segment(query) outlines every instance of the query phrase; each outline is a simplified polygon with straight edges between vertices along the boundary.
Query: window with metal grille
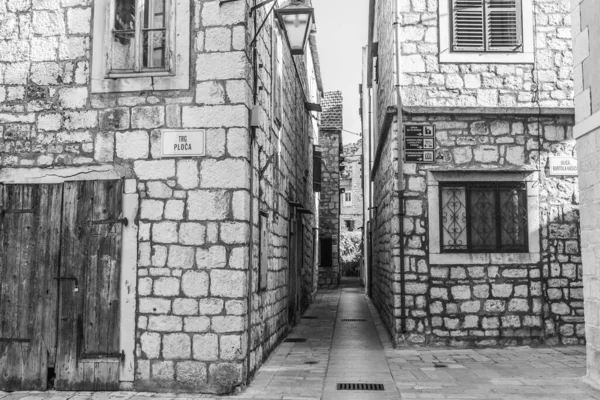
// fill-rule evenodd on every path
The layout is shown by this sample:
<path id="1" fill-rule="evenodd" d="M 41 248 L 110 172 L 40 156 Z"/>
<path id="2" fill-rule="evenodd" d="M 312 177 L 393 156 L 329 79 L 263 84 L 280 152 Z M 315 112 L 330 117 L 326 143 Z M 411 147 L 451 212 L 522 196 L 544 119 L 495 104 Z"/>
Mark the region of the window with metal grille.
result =
<path id="1" fill-rule="evenodd" d="M 523 52 L 522 0 L 450 0 L 452 5 L 452 51 L 461 52 Z"/>
<path id="2" fill-rule="evenodd" d="M 470 252 L 474 253 L 505 252 L 528 252 L 527 196 L 526 182 L 479 182 L 457 183 L 440 183 L 440 212 L 441 252 Z"/>

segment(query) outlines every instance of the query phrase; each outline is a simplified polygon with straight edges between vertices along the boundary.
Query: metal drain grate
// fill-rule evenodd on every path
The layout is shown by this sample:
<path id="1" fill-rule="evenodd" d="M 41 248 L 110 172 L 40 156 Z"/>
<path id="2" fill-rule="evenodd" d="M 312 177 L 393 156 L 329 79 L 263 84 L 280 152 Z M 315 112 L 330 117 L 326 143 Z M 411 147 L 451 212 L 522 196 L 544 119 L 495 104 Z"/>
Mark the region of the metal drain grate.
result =
<path id="1" fill-rule="evenodd" d="M 379 383 L 337 383 L 337 390 L 353 390 L 374 391 L 384 391 L 384 385 Z"/>
<path id="2" fill-rule="evenodd" d="M 305 338 L 288 338 L 284 340 L 284 342 L 293 343 L 297 343 L 306 342 L 307 339 Z"/>
<path id="3" fill-rule="evenodd" d="M 303 316 L 300 318 L 305 319 L 318 319 L 318 317 L 316 316 Z"/>
<path id="4" fill-rule="evenodd" d="M 346 319 L 342 319 L 342 321 L 349 322 L 366 322 L 366 319 L 354 318 L 344 318 Z"/>

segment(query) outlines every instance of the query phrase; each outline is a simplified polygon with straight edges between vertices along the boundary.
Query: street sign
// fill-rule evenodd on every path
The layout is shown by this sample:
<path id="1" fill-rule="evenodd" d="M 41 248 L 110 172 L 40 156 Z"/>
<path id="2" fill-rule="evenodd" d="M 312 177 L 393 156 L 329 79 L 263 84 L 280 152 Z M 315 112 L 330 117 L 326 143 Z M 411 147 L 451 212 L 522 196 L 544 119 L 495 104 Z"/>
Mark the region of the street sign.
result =
<path id="1" fill-rule="evenodd" d="M 549 156 L 549 175 L 554 176 L 578 176 L 578 171 L 577 161 L 575 158 L 567 156 Z"/>
<path id="2" fill-rule="evenodd" d="M 162 157 L 180 157 L 201 156 L 205 156 L 205 130 L 162 130 L 161 147 Z"/>
<path id="3" fill-rule="evenodd" d="M 435 163 L 435 159 L 434 155 L 435 151 L 435 125 L 414 125 L 404 124 L 404 161 L 410 163 Z"/>

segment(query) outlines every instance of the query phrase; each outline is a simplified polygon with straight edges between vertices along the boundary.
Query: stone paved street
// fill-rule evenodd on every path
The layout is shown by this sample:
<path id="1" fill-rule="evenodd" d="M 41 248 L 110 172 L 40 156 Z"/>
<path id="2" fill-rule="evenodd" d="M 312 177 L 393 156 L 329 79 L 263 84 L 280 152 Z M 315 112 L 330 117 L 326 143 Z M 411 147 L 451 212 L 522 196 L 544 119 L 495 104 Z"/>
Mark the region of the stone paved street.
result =
<path id="1" fill-rule="evenodd" d="M 546 399 L 568 400 L 600 399 L 600 393 L 583 383 L 581 379 L 585 372 L 585 348 L 580 346 L 545 348 L 520 347 L 497 349 L 394 349 L 375 310 L 356 285 L 348 284 L 339 289 L 321 291 L 298 325 L 291 331 L 287 338 L 305 338 L 306 342 L 282 342 L 264 365 L 248 388 L 235 396 L 213 397 L 207 395 L 121 392 L 36 392 L 0 393 L 1 400 L 82 400 L 86 399 L 105 400 L 187 399 L 195 398 L 228 399 L 336 400 L 341 399 L 478 399 L 497 400 Z M 337 384 L 351 382 L 384 383 L 384 391 L 336 391 Z M 367 321 L 342 321 L 342 319 L 364 319 Z"/>

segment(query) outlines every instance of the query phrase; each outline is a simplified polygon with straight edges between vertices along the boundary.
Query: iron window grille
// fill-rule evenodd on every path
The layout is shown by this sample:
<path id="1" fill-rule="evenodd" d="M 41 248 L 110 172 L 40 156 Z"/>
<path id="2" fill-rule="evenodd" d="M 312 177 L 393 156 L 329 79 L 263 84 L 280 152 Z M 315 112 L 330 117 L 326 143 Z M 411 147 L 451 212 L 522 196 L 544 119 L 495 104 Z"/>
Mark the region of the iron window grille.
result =
<path id="1" fill-rule="evenodd" d="M 528 236 L 527 191 L 525 182 L 479 182 L 457 183 L 450 182 L 440 184 L 440 219 L 441 253 L 489 253 L 493 252 L 506 253 L 515 253 L 528 252 Z"/>
<path id="2" fill-rule="evenodd" d="M 522 0 L 451 0 L 452 10 L 451 14 L 452 22 L 452 51 L 461 52 L 523 52 L 523 44 Z"/>

